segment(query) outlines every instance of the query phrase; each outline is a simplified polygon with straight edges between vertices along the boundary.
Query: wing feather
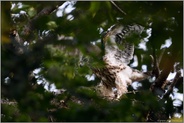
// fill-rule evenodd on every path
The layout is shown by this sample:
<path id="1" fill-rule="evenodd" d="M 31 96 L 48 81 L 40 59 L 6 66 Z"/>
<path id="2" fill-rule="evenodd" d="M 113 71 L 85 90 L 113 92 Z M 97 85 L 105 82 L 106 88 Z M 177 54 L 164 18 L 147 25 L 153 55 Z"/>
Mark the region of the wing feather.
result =
<path id="1" fill-rule="evenodd" d="M 111 53 L 111 54 L 114 53 L 114 57 L 115 57 L 121 62 L 126 63 L 124 64 L 129 64 L 131 59 L 133 58 L 134 50 L 134 44 L 125 40 L 126 38 L 126 36 L 128 36 L 133 33 L 138 33 L 138 34 L 142 33 L 143 29 L 145 29 L 141 26 L 136 24 L 132 25 L 125 26 L 117 24 L 112 26 L 107 30 L 106 35 L 102 38 L 104 43 L 105 43 L 106 54 Z"/>

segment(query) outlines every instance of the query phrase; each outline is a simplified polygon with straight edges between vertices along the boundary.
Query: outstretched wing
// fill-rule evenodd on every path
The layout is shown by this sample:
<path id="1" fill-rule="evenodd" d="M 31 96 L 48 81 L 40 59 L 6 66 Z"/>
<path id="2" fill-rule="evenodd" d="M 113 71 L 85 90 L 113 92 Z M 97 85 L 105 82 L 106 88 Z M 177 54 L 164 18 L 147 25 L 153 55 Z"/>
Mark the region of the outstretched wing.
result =
<path id="1" fill-rule="evenodd" d="M 117 24 L 118 25 L 114 25 L 108 29 L 106 33 L 102 39 L 102 41 L 104 44 L 106 51 L 106 53 L 113 53 L 114 51 L 114 57 L 121 62 L 126 63 L 124 64 L 129 64 L 130 61 L 133 57 L 134 51 L 134 47 L 133 42 L 128 42 L 126 41 L 126 37 L 134 33 L 140 34 L 142 32 L 144 28 L 142 26 L 136 25 L 137 24 L 125 26 Z"/>
<path id="2" fill-rule="evenodd" d="M 132 80 L 138 80 L 139 77 L 140 79 L 145 78 L 144 74 L 138 71 L 134 70 L 127 65 L 133 57 L 134 51 L 134 47 L 133 42 L 135 40 L 127 41 L 128 37 L 135 33 L 136 33 L 140 34 L 143 30 L 144 29 L 140 26 L 136 25 L 130 25 L 126 26 L 120 25 L 114 25 L 108 29 L 102 40 L 103 47 L 105 52 L 104 51 L 103 59 L 106 65 L 102 68 L 94 68 L 93 70 L 96 76 L 100 78 L 101 79 L 101 83 L 99 85 L 97 90 L 101 90 L 100 91 L 101 94 L 109 99 L 114 98 L 118 98 L 123 94 L 127 92 L 127 86 L 132 83 Z"/>

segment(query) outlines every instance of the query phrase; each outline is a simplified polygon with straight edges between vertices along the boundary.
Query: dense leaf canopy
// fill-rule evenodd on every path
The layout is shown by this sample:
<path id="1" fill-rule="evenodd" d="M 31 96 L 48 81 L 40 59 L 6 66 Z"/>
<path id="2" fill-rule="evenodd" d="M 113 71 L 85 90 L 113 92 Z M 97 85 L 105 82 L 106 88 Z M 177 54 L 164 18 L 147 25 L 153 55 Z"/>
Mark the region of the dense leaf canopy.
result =
<path id="1" fill-rule="evenodd" d="M 44 121 L 49 122 L 53 121 L 57 122 L 66 121 L 101 121 L 128 122 L 165 121 L 182 122 L 183 118 L 183 36 L 183 1 L 156 2 L 138 1 L 114 1 L 92 2 L 74 1 L 38 2 L 34 1 L 30 2 L 17 2 L 1 2 L 1 61 L 1 121 L 28 121 L 32 122 Z M 145 31 L 140 40 L 133 36 L 129 37 L 131 41 L 135 44 L 135 52 L 134 57 L 129 65 L 134 68 L 145 71 L 152 71 L 153 75 L 144 81 L 134 83 L 128 88 L 129 92 L 118 101 L 109 101 L 98 95 L 94 88 L 101 81 L 94 76 L 92 71 L 89 66 L 99 67 L 104 64 L 101 59 L 103 48 L 100 42 L 102 34 L 111 26 L 117 23 L 125 25 L 135 23 L 144 27 Z"/>

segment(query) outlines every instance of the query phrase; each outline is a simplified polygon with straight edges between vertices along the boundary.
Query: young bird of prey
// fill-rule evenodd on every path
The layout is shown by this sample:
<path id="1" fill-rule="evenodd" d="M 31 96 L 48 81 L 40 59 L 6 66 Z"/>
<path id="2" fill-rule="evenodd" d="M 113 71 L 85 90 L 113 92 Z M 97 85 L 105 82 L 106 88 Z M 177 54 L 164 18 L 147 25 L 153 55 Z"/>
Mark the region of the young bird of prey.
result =
<path id="1" fill-rule="evenodd" d="M 135 25 L 122 26 L 124 25 L 115 25 L 109 28 L 106 32 L 106 33 L 102 39 L 102 43 L 104 47 L 104 51 L 103 60 L 105 64 L 106 65 L 102 68 L 94 68 L 93 70 L 96 76 L 101 79 L 101 81 L 97 88 L 101 95 L 109 99 L 119 99 L 123 94 L 127 93 L 127 88 L 132 82 L 146 79 L 148 76 L 147 74 L 132 68 L 128 65 L 133 57 L 134 51 L 134 46 L 133 41 L 126 41 L 126 38 L 131 35 L 134 34 L 140 35 L 144 29 L 142 26 L 134 24 Z"/>

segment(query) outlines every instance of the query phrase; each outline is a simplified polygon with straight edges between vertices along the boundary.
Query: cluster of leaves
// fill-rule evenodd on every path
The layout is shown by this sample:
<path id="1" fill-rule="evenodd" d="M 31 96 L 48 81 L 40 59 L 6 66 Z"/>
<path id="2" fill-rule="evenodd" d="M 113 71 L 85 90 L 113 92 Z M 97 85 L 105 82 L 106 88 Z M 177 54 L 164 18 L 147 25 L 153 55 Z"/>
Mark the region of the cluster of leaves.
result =
<path id="1" fill-rule="evenodd" d="M 162 99 L 158 98 L 157 94 L 153 93 L 156 89 L 148 90 L 152 86 L 160 89 L 168 75 L 172 70 L 176 71 L 182 69 L 183 27 L 183 2 L 122 2 L 118 1 L 114 3 L 109 1 L 99 2 L 73 2 L 75 1 L 67 2 L 25 2 L 2 2 L 2 43 L 1 47 L 2 51 L 1 88 L 2 98 L 9 101 L 1 101 L 1 108 L 2 106 L 1 117 L 2 121 L 127 121 L 158 121 L 169 120 L 169 116 L 173 116 L 176 111 L 181 111 L 182 104 L 177 108 L 173 106 L 173 102 L 169 96 Z M 148 40 L 145 44 L 147 51 L 139 48 L 140 41 L 135 39 L 136 48 L 135 53 L 138 59 L 138 65 L 136 68 L 140 70 L 143 64 L 147 65 L 148 71 L 153 69 L 149 55 L 153 55 L 154 58 L 158 60 L 154 73 L 158 72 L 156 81 L 151 83 L 147 80 L 143 81 L 138 93 L 128 93 L 119 101 L 110 102 L 98 96 L 93 87 L 100 81 L 96 77 L 95 80 L 89 81 L 86 79 L 86 75 L 91 75 L 92 73 L 88 66 L 80 67 L 81 54 L 86 55 L 93 58 L 94 62 L 90 64 L 92 66 L 101 64 L 101 54 L 99 54 L 100 47 L 95 47 L 91 46 L 91 42 L 100 41 L 100 32 L 106 30 L 111 26 L 117 22 L 125 25 L 135 23 L 142 25 L 145 29 L 151 29 L 151 36 L 147 38 Z M 24 44 L 29 44 L 22 54 L 16 52 L 15 47 L 17 46 L 12 46 L 11 40 L 17 40 L 9 37 L 9 29 L 14 29 L 18 30 L 19 35 Z M 50 92 L 51 84 L 48 90 L 44 89 L 48 82 L 50 84 L 54 83 L 56 88 L 65 90 L 57 94 Z M 166 39 L 172 39 L 172 45 L 164 50 L 159 48 L 164 44 Z M 179 89 L 179 93 L 183 93 L 182 78 L 180 77 L 175 86 Z M 34 70 L 39 68 L 41 71 L 35 75 Z M 173 68 L 176 62 L 178 64 L 177 69 Z M 43 81 L 41 84 L 38 84 L 41 77 Z M 182 118 L 173 120 L 182 121 Z M 134 40 L 134 37 L 129 38 Z M 132 59 L 131 63 L 135 62 Z"/>

